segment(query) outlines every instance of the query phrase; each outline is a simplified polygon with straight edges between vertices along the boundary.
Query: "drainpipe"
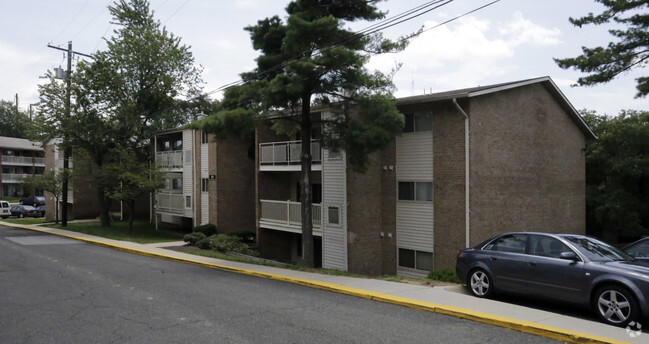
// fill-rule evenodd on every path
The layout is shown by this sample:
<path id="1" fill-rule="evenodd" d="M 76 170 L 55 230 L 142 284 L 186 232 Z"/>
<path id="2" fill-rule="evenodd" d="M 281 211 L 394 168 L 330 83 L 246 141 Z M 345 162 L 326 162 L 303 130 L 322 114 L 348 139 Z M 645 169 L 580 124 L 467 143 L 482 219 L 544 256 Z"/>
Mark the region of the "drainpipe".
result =
<path id="1" fill-rule="evenodd" d="M 461 114 L 465 116 L 465 247 L 470 247 L 470 182 L 470 175 L 469 144 L 469 117 L 467 113 L 462 109 L 455 98 L 452 99 L 453 103 Z"/>

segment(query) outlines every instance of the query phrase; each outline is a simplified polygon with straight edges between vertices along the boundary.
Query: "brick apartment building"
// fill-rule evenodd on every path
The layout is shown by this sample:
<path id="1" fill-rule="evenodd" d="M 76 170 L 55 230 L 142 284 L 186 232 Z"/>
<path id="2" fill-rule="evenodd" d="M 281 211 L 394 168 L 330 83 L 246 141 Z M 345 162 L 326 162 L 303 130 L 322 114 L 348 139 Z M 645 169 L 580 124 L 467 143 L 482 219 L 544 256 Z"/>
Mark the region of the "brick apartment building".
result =
<path id="1" fill-rule="evenodd" d="M 406 115 L 406 129 L 391 148 L 372 155 L 367 173 L 357 174 L 346 168 L 345 154 L 321 150 L 317 139 L 313 143 L 313 219 L 317 261 L 324 267 L 373 275 L 394 274 L 421 276 L 434 269 L 453 267 L 457 249 L 474 245 L 500 232 L 518 230 L 585 233 L 585 138 L 595 136 L 549 76 L 533 79 L 398 99 L 397 106 Z M 256 192 L 258 242 L 262 255 L 288 261 L 296 261 L 300 258 L 299 165 L 299 141 L 280 137 L 266 131 L 258 131 L 257 138 Z"/>
<path id="2" fill-rule="evenodd" d="M 38 143 L 26 139 L 9 137 L 0 137 L 0 185 L 1 197 L 19 197 L 26 196 L 32 193 L 36 195 L 43 195 L 43 190 L 33 190 L 25 189 L 21 184 L 20 179 L 26 176 L 30 176 L 39 175 L 43 173 L 45 165 L 44 152 Z"/>
<path id="3" fill-rule="evenodd" d="M 228 233 L 246 231 L 254 231 L 255 225 L 254 174 L 254 152 L 252 139 L 246 140 L 234 138 L 216 142 L 211 136 L 198 130 L 188 129 L 174 129 L 157 133 L 153 140 L 155 162 L 166 171 L 166 187 L 156 193 L 154 203 L 155 215 L 153 220 L 160 225 L 182 226 L 187 229 L 203 224 L 211 223 L 217 226 L 220 233 Z"/>

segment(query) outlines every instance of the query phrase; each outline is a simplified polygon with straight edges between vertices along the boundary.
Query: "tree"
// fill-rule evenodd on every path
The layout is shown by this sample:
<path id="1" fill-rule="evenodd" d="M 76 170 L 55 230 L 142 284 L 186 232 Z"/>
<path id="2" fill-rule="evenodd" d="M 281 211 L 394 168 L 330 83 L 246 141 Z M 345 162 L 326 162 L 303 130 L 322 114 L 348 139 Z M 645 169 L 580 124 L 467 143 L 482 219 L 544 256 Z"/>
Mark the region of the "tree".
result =
<path id="1" fill-rule="evenodd" d="M 254 49 L 260 51 L 256 70 L 241 75 L 245 83 L 227 89 L 217 111 L 191 126 L 216 134 L 220 138 L 237 133 L 244 135 L 249 134 L 257 128 L 270 128 L 279 134 L 299 134 L 301 142 L 301 171 L 300 194 L 304 264 L 314 266 L 314 253 L 312 231 L 312 200 L 310 175 L 312 158 L 311 146 L 312 128 L 322 126 L 322 145 L 326 148 L 346 151 L 350 167 L 362 172 L 366 167 L 368 154 L 388 146 L 403 127 L 404 119 L 397 109 L 391 93 L 393 89 L 391 75 L 368 71 L 364 66 L 372 54 L 396 52 L 405 48 L 408 40 L 404 38 L 394 42 L 383 38 L 380 33 L 364 35 L 355 33 L 343 27 L 346 23 L 361 20 L 371 21 L 384 18 L 385 14 L 374 5 L 381 0 L 316 1 L 312 0 L 294 0 L 285 8 L 288 15 L 285 23 L 277 16 L 258 21 L 257 25 L 244 28 L 249 32 Z M 312 111 L 314 105 L 326 107 L 328 116 L 314 117 Z"/>
<path id="2" fill-rule="evenodd" d="M 12 103 L 8 101 L 0 101 L 0 136 L 23 138 L 27 138 L 27 132 L 30 122 L 30 118 L 22 112 Z"/>
<path id="3" fill-rule="evenodd" d="M 43 190 L 52 193 L 55 199 L 55 223 L 58 224 L 59 220 L 59 202 L 62 195 L 63 186 L 64 173 L 69 173 L 69 171 L 46 170 L 42 175 L 30 176 L 21 178 L 21 183 L 26 186 L 36 189 Z"/>
<path id="4" fill-rule="evenodd" d="M 611 241 L 616 241 L 620 238 L 627 239 L 637 238 L 643 234 L 649 234 L 649 162 L 649 112 L 631 111 L 622 111 L 617 117 L 599 116 L 593 112 L 587 112 L 584 118 L 599 138 L 591 140 L 587 143 L 586 160 L 587 202 L 587 223 L 590 234 L 600 236 Z"/>
<path id="5" fill-rule="evenodd" d="M 161 189 L 165 186 L 165 173 L 160 170 L 160 168 L 142 158 L 138 159 L 132 151 L 127 150 L 124 150 L 119 154 L 120 160 L 111 164 L 104 169 L 104 178 L 116 179 L 114 183 L 109 184 L 113 186 L 105 192 L 111 198 L 126 203 L 128 210 L 128 222 L 129 234 L 132 234 L 132 226 L 135 210 L 135 202 L 141 197 Z"/>
<path id="6" fill-rule="evenodd" d="M 611 81 L 619 75 L 635 68 L 642 68 L 646 65 L 649 58 L 649 41 L 646 34 L 649 30 L 649 15 L 647 11 L 649 0 L 595 0 L 608 8 L 598 15 L 591 13 L 584 17 L 575 19 L 570 17 L 570 22 L 576 26 L 581 27 L 588 24 L 599 25 L 613 22 L 627 28 L 625 29 L 612 29 L 608 32 L 619 40 L 615 42 L 610 42 L 607 47 L 601 47 L 592 48 L 582 47 L 583 54 L 575 58 L 553 59 L 562 69 L 573 68 L 589 75 L 578 78 L 577 83 L 581 86 L 591 86 Z M 637 92 L 636 97 L 645 97 L 649 92 L 649 77 L 638 77 L 637 82 Z"/>
<path id="7" fill-rule="evenodd" d="M 197 109 L 186 99 L 193 99 L 200 90 L 200 68 L 195 66 L 193 57 L 187 46 L 181 44 L 180 39 L 167 31 L 154 17 L 147 0 L 118 0 L 108 7 L 113 19 L 111 23 L 117 26 L 113 36 L 107 40 L 108 50 L 94 53 L 92 62 L 80 62 L 71 79 L 72 117 L 65 118 L 61 98 L 65 91 L 48 72 L 51 82 L 40 89 L 42 109 L 40 114 L 39 125 L 40 140 L 46 143 L 48 139 L 66 137 L 70 145 L 78 151 L 83 150 L 96 166 L 98 176 L 104 166 L 119 161 L 118 152 L 125 148 L 138 154 L 147 155 L 150 148 L 148 142 L 153 132 L 163 129 L 177 127 L 190 121 L 192 114 L 186 109 Z M 109 226 L 111 200 L 105 193 L 112 186 L 96 180 L 100 209 L 100 218 L 103 226 Z"/>

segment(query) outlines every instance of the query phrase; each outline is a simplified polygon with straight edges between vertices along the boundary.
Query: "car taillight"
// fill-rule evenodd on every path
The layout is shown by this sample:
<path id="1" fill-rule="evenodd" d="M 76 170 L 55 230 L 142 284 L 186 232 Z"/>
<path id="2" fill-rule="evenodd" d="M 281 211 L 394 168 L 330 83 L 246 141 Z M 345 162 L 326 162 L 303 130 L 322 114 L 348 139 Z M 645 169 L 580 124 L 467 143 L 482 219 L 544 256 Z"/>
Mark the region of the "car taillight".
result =
<path id="1" fill-rule="evenodd" d="M 460 254 L 461 256 L 462 251 L 463 250 L 458 250 L 456 258 L 459 258 Z"/>

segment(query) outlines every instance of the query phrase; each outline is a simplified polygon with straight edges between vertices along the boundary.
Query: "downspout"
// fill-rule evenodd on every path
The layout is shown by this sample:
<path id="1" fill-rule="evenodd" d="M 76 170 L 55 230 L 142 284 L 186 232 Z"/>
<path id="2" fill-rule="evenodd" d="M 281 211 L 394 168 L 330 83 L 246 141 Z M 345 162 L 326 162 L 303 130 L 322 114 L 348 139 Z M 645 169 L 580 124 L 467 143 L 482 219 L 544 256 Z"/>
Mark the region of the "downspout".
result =
<path id="1" fill-rule="evenodd" d="M 469 117 L 467 113 L 462 109 L 455 98 L 452 99 L 453 103 L 461 114 L 465 116 L 465 247 L 470 247 L 470 181 L 470 175 L 469 144 Z"/>

